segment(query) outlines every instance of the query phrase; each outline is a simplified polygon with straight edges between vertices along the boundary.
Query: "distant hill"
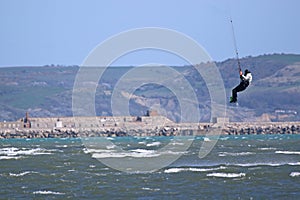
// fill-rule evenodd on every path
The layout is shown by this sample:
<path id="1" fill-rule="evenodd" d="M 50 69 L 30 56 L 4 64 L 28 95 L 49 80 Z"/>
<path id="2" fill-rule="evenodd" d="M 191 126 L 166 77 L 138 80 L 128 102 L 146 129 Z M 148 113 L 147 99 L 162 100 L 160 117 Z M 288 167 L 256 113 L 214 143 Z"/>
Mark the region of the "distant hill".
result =
<path id="1" fill-rule="evenodd" d="M 239 107 L 234 107 L 228 103 L 227 113 L 231 120 L 238 121 L 244 121 L 267 120 L 277 121 L 300 120 L 299 114 L 300 110 L 300 55 L 290 54 L 274 54 L 270 55 L 263 55 L 255 57 L 246 57 L 241 59 L 241 63 L 243 70 L 247 68 L 253 73 L 253 84 L 244 92 L 239 95 Z M 0 120 L 5 121 L 15 120 L 24 117 L 26 110 L 32 116 L 38 117 L 55 116 L 72 116 L 72 90 L 77 71 L 79 70 L 79 66 L 55 66 L 34 67 L 18 67 L 0 68 Z M 166 88 L 155 84 L 147 84 L 136 90 L 130 101 L 130 111 L 132 115 L 143 115 L 149 107 L 158 104 L 166 110 L 164 114 L 176 121 L 179 121 L 180 109 L 178 101 L 175 95 Z M 132 68 L 129 67 L 111 67 L 105 73 L 104 79 L 100 80 L 97 90 L 96 97 L 96 107 L 97 115 L 112 115 L 111 106 L 111 96 L 114 86 L 122 75 Z M 204 81 L 196 74 L 195 69 L 190 66 L 181 66 L 173 68 L 185 76 L 195 90 L 200 103 L 199 106 L 201 113 L 201 120 L 206 121 L 210 120 L 210 101 L 209 94 Z M 231 89 L 239 83 L 239 77 L 237 69 L 237 61 L 234 59 L 229 59 L 222 62 L 215 63 L 219 69 L 223 79 L 228 100 L 231 93 Z"/>

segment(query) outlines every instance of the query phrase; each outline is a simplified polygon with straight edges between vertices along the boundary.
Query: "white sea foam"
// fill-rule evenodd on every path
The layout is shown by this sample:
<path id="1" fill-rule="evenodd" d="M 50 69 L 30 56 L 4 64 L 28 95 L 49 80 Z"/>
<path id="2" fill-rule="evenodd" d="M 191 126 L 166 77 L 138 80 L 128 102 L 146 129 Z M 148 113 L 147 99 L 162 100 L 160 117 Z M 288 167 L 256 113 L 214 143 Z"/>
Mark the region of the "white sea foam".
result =
<path id="1" fill-rule="evenodd" d="M 29 171 L 24 171 L 26 172 L 22 172 L 17 174 L 13 173 L 9 173 L 10 176 L 15 177 L 19 177 L 24 176 L 28 174 L 38 173 L 39 172 Z"/>
<path id="2" fill-rule="evenodd" d="M 106 146 L 107 149 L 113 149 L 117 146 L 116 145 L 112 145 L 114 144 Z"/>
<path id="3" fill-rule="evenodd" d="M 109 152 L 107 153 L 95 153 L 91 156 L 94 158 L 118 158 L 131 157 L 140 158 L 151 157 L 155 157 L 159 156 L 159 154 L 148 152 L 142 152 L 144 153 L 138 152 Z"/>
<path id="4" fill-rule="evenodd" d="M 219 139 L 224 141 L 229 139 L 229 137 L 219 137 L 221 138 Z"/>
<path id="5" fill-rule="evenodd" d="M 97 150 L 94 149 L 90 150 L 85 150 L 85 153 L 92 153 L 92 157 L 95 158 L 118 158 L 131 157 L 138 158 L 157 157 L 163 155 L 181 155 L 187 153 L 187 152 L 166 151 L 160 152 L 160 151 L 144 149 L 135 149 L 127 151 L 107 150 Z"/>
<path id="6" fill-rule="evenodd" d="M 20 149 L 13 147 L 12 147 L 8 147 L 4 148 L 1 148 L 0 151 L 0 155 L 7 155 L 16 154 L 14 153 Z"/>
<path id="7" fill-rule="evenodd" d="M 178 142 L 173 142 L 169 144 L 176 146 L 177 145 L 182 145 L 180 146 L 184 145 L 184 143 Z"/>
<path id="8" fill-rule="evenodd" d="M 244 173 L 211 173 L 206 175 L 209 177 L 213 177 L 226 178 L 238 178 L 246 176 L 246 174 Z"/>
<path id="9" fill-rule="evenodd" d="M 142 142 L 138 142 L 138 144 L 141 144 L 146 145 L 146 142 L 144 141 L 140 141 Z"/>
<path id="10" fill-rule="evenodd" d="M 84 151 L 83 149 L 84 153 L 88 154 L 91 153 L 109 153 L 114 152 L 114 150 L 102 149 L 84 149 Z"/>
<path id="11" fill-rule="evenodd" d="M 227 152 L 220 152 L 218 156 L 222 157 L 227 156 L 243 156 L 256 154 L 253 152 L 239 152 L 235 153 Z"/>
<path id="12" fill-rule="evenodd" d="M 258 148 L 258 150 L 266 151 L 269 150 L 276 150 L 276 148 L 272 147 L 267 147 L 263 148 Z"/>
<path id="13" fill-rule="evenodd" d="M 300 165 L 300 162 L 296 162 L 294 163 L 289 163 L 287 164 L 293 166 Z"/>
<path id="14" fill-rule="evenodd" d="M 33 194 L 37 194 L 48 195 L 64 195 L 65 193 L 51 191 L 41 190 L 42 191 L 37 191 L 33 192 Z"/>
<path id="15" fill-rule="evenodd" d="M 150 143 L 146 145 L 147 147 L 158 146 L 162 144 L 159 142 L 152 142 L 154 143 Z"/>
<path id="16" fill-rule="evenodd" d="M 0 160 L 6 160 L 15 159 L 15 160 L 23 158 L 23 156 L 0 156 Z"/>
<path id="17" fill-rule="evenodd" d="M 148 154 L 155 153 L 155 151 L 154 150 L 140 149 L 133 149 L 135 150 L 131 150 L 131 152 L 142 153 Z"/>
<path id="18" fill-rule="evenodd" d="M 264 166 L 281 166 L 286 164 L 288 163 L 275 163 L 269 162 L 271 163 L 249 163 L 235 164 L 232 165 L 236 166 L 245 167 L 249 167 Z"/>
<path id="19" fill-rule="evenodd" d="M 21 149 L 14 147 L 10 147 L 8 148 L 4 148 L 0 149 L 0 155 L 9 156 L 27 155 L 46 155 L 51 154 L 55 151 L 60 151 L 56 149 L 50 149 L 36 148 L 32 149 L 22 148 Z"/>
<path id="20" fill-rule="evenodd" d="M 281 154 L 294 155 L 300 155 L 300 152 L 298 151 L 275 151 L 276 154 Z"/>
<path id="21" fill-rule="evenodd" d="M 166 151 L 162 152 L 159 152 L 163 155 L 181 155 L 188 154 L 188 151 L 182 152 L 176 151 L 178 152 L 174 151 Z"/>
<path id="22" fill-rule="evenodd" d="M 55 145 L 55 147 L 60 148 L 67 148 L 69 146 L 67 145 Z"/>
<path id="23" fill-rule="evenodd" d="M 300 176 L 300 172 L 291 172 L 289 176 L 293 177 L 297 177 Z"/>
<path id="24" fill-rule="evenodd" d="M 212 168 L 191 168 L 193 167 L 189 168 L 171 168 L 164 170 L 164 173 L 174 173 L 185 172 L 189 171 L 194 172 L 204 172 L 218 170 L 222 169 L 226 169 L 226 167 L 220 166 L 222 167 Z"/>
<path id="25" fill-rule="evenodd" d="M 153 188 L 143 187 L 142 190 L 153 191 L 160 191 L 160 188 Z"/>

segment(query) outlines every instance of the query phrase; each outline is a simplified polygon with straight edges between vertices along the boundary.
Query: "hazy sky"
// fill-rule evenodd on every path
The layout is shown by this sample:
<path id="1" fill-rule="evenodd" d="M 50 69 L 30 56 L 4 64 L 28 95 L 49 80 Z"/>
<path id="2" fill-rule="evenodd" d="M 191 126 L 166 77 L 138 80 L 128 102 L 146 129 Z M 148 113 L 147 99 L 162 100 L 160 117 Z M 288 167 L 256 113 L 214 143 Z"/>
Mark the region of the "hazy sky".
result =
<path id="1" fill-rule="evenodd" d="M 77 0 L 0 0 L 0 66 L 23 66 L 55 64 L 72 65 L 80 65 L 92 49 L 109 37 L 130 29 L 146 27 L 159 27 L 171 29 L 181 32 L 192 38 L 205 48 L 213 60 L 221 61 L 235 56 L 230 20 L 230 15 L 233 20 L 238 48 L 240 56 L 256 55 L 272 53 L 300 53 L 300 1 L 294 0 L 181 0 Z M 126 56 L 116 61 L 114 65 L 133 65 L 147 63 L 160 63 L 172 65 L 180 65 L 185 63 L 179 58 L 165 53 L 150 51 L 145 51 Z"/>

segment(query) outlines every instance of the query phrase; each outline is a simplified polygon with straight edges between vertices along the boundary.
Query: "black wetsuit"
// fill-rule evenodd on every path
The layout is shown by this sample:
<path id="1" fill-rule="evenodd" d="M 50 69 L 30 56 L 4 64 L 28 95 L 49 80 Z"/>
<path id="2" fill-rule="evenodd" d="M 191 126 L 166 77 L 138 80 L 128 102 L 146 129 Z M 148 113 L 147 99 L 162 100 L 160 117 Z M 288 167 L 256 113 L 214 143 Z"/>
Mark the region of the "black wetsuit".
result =
<path id="1" fill-rule="evenodd" d="M 248 80 L 244 80 L 242 76 L 242 74 L 240 77 L 241 81 L 239 85 L 235 87 L 232 91 L 232 101 L 235 102 L 237 101 L 237 92 L 240 92 L 244 90 L 249 86 L 249 82 Z"/>

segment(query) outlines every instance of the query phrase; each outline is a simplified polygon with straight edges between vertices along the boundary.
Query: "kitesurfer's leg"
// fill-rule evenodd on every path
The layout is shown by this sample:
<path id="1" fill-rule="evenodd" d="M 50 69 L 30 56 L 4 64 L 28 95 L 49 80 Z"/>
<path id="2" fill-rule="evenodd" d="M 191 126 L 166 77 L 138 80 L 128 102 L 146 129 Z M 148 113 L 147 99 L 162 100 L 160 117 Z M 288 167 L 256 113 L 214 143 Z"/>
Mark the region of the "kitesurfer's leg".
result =
<path id="1" fill-rule="evenodd" d="M 237 102 L 237 93 L 242 91 L 246 89 L 245 84 L 243 84 L 242 82 L 232 90 L 232 97 L 230 101 L 230 103 L 234 103 Z"/>

